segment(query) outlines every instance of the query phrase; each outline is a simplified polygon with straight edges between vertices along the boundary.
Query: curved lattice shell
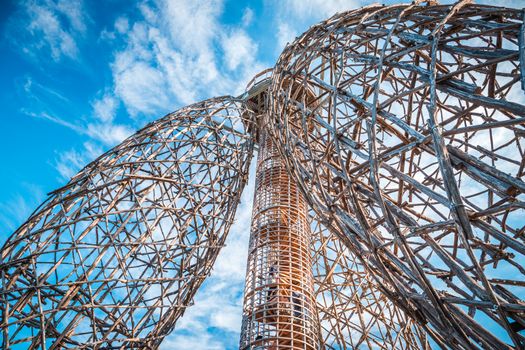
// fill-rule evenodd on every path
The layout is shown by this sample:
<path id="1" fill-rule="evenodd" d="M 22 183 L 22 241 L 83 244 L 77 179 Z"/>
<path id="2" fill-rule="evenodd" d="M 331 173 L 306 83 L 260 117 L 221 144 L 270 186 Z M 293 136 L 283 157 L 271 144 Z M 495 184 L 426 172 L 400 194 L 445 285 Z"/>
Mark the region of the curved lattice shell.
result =
<path id="1" fill-rule="evenodd" d="M 284 50 L 276 66 L 270 94 L 270 127 L 292 172 L 313 208 L 321 218 L 335 227 L 340 237 L 384 288 L 388 297 L 424 326 L 437 343 L 444 347 L 501 349 L 524 348 L 525 298 L 524 192 L 525 78 L 523 74 L 525 59 L 523 14 L 521 10 L 472 5 L 464 0 L 453 6 L 398 5 L 387 7 L 376 5 L 338 15 L 313 27 Z"/>
<path id="2" fill-rule="evenodd" d="M 320 325 L 321 349 L 404 350 L 420 350 L 429 348 L 426 333 L 398 307 L 392 303 L 382 291 L 381 287 L 365 268 L 359 260 L 343 243 L 338 237 L 331 232 L 312 215 L 312 245 L 314 288 L 314 293 L 316 300 L 316 310 Z"/>
<path id="3" fill-rule="evenodd" d="M 231 225 L 246 180 L 253 148 L 253 142 L 246 129 L 250 124 L 242 102 L 229 97 L 221 97 L 188 106 L 150 124 L 87 166 L 64 187 L 53 192 L 49 198 L 8 240 L 2 250 L 0 269 L 2 281 L 0 305 L 4 348 L 14 349 L 59 348 L 156 348 L 191 302 L 196 291 L 209 273 Z"/>

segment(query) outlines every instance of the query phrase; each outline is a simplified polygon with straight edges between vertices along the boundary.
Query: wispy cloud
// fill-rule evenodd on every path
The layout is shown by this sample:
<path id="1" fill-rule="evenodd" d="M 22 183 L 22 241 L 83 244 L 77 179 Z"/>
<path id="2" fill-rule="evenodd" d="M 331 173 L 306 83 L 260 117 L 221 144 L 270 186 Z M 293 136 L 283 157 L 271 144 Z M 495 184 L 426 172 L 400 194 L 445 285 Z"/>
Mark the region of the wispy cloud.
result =
<path id="1" fill-rule="evenodd" d="M 278 50 L 280 51 L 289 43 L 293 42 L 293 41 L 296 37 L 298 34 L 298 32 L 286 22 L 280 20 L 277 26 L 277 31 L 276 35 L 277 35 Z"/>
<path id="2" fill-rule="evenodd" d="M 116 114 L 120 104 L 120 100 L 115 97 L 113 93 L 106 91 L 101 97 L 92 101 L 92 114 L 88 122 L 83 128 L 84 133 L 94 140 L 100 141 L 106 146 L 112 146 L 122 141 L 133 133 L 133 126 L 128 124 L 119 123 L 115 122 Z"/>
<path id="3" fill-rule="evenodd" d="M 113 119 L 107 120 L 98 120 L 92 117 L 88 123 L 82 120 L 75 120 L 72 122 L 61 118 L 44 111 L 37 113 L 24 109 L 21 111 L 32 117 L 44 119 L 65 127 L 75 132 L 80 135 L 86 135 L 94 141 L 98 141 L 107 146 L 112 146 L 122 141 L 133 133 L 133 129 L 127 125 L 113 123 Z"/>
<path id="4" fill-rule="evenodd" d="M 45 194 L 41 187 L 35 184 L 26 183 L 22 183 L 20 192 L 13 195 L 4 202 L 0 202 L 0 225 L 2 232 L 0 232 L 0 236 L 4 236 L 11 233 L 24 222 L 35 209 L 45 198 Z"/>
<path id="5" fill-rule="evenodd" d="M 103 91 L 91 101 L 91 113 L 87 116 L 70 115 L 68 116 L 59 116 L 69 110 L 76 111 L 74 104 L 67 98 L 63 94 L 36 81 L 30 77 L 26 77 L 23 86 L 24 93 L 32 103 L 30 107 L 25 107 L 21 109 L 23 113 L 31 117 L 44 119 L 67 128 L 80 135 L 86 136 L 92 141 L 100 142 L 104 146 L 113 146 L 133 133 L 134 126 L 123 123 L 119 123 L 115 121 L 116 114 L 120 104 L 120 100 L 110 91 Z"/>
<path id="6" fill-rule="evenodd" d="M 91 142 L 85 142 L 82 150 L 80 151 L 74 149 L 64 152 L 58 154 L 58 157 L 55 161 L 55 167 L 63 179 L 68 180 L 72 177 L 81 169 L 90 162 L 100 155 L 103 151 L 101 147 Z"/>
<path id="7" fill-rule="evenodd" d="M 47 57 L 50 55 L 54 61 L 59 61 L 65 57 L 76 59 L 79 52 L 76 40 L 86 32 L 86 23 L 88 19 L 83 8 L 83 2 L 80 0 L 50 0 L 42 1 L 28 0 L 20 3 L 18 15 L 13 18 L 10 24 L 10 30 L 15 31 L 22 32 L 22 35 L 18 36 L 15 45 L 20 47 L 25 54 L 35 57 Z"/>
<path id="8" fill-rule="evenodd" d="M 30 77 L 25 77 L 25 81 L 23 85 L 24 92 L 30 95 L 34 98 L 38 98 L 42 102 L 42 98 L 39 97 L 41 94 L 44 98 L 46 94 L 47 95 L 46 99 L 50 98 L 62 100 L 60 101 L 64 102 L 69 103 L 69 99 L 66 98 L 63 94 L 56 90 L 49 87 L 43 85 L 35 81 Z"/>
<path id="9" fill-rule="evenodd" d="M 254 64 L 255 58 L 252 54 L 258 50 L 257 44 L 248 36 L 248 34 L 243 30 L 238 29 L 233 31 L 230 35 L 224 36 L 221 42 L 224 53 L 224 59 L 229 70 L 234 70 L 242 66 L 245 70 L 253 64 Z"/>
<path id="10" fill-rule="evenodd" d="M 188 104 L 197 100 L 219 95 L 240 93 L 251 76 L 266 66 L 257 60 L 257 46 L 242 27 L 226 26 L 218 22 L 223 6 L 222 1 L 162 1 L 146 1 L 139 6 L 142 18 L 133 23 L 125 22 L 120 17 L 115 24 L 116 31 L 126 43 L 125 48 L 116 52 L 112 68 L 115 92 L 131 115 L 162 113 L 177 106 Z M 245 12 L 243 23 L 246 26 L 251 19 L 250 11 Z"/>
<path id="11" fill-rule="evenodd" d="M 245 27 L 249 26 L 253 21 L 254 17 L 254 11 L 250 8 L 248 7 L 244 9 L 242 19 L 242 26 Z"/>
<path id="12" fill-rule="evenodd" d="M 104 122 L 112 121 L 115 116 L 116 110 L 118 107 L 119 101 L 110 93 L 106 93 L 99 99 L 97 99 L 92 102 L 93 112 L 94 116 L 101 121 Z"/>

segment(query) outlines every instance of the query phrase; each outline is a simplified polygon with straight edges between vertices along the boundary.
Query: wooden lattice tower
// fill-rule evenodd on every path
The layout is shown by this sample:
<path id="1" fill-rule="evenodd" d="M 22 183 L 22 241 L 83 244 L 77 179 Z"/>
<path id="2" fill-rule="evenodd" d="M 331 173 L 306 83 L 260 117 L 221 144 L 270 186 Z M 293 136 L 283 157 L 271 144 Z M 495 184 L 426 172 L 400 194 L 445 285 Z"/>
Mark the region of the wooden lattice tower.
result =
<path id="1" fill-rule="evenodd" d="M 464 0 L 452 5 L 416 1 L 410 4 L 387 6 L 375 5 L 339 14 L 312 27 L 284 50 L 274 68 L 256 76 L 243 96 L 214 98 L 182 108 L 150 124 L 82 169 L 68 184 L 57 190 L 7 240 L 0 254 L 0 341 L 3 349 L 156 349 L 172 330 L 210 271 L 228 233 L 245 184 L 256 142 L 259 148 L 256 185 L 240 344 L 241 349 L 428 349 L 433 344 L 445 349 L 525 349 L 525 140 L 525 10 L 474 5 Z"/>
<path id="2" fill-rule="evenodd" d="M 312 259 L 310 252 L 311 235 L 308 217 L 308 207 L 294 180 L 290 178 L 279 153 L 276 147 L 266 133 L 262 132 L 259 137 L 259 148 L 252 222 L 246 282 L 241 341 L 240 349 L 251 349 L 256 346 L 265 349 L 317 349 L 319 344 L 313 292 Z"/>

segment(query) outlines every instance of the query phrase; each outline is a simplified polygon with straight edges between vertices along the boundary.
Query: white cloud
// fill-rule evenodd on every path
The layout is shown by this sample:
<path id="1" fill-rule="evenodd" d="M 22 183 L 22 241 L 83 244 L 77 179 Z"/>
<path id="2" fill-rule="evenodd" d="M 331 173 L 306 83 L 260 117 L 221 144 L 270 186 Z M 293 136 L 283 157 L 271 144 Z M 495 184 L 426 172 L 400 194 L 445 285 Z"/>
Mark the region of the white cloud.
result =
<path id="1" fill-rule="evenodd" d="M 14 231 L 24 222 L 35 209 L 45 198 L 45 194 L 41 187 L 35 184 L 23 183 L 21 185 L 22 192 L 14 195 L 4 202 L 0 202 L 0 224 L 2 228 L 2 234 L 5 235 Z"/>
<path id="2" fill-rule="evenodd" d="M 49 114 L 46 112 L 36 113 L 23 109 L 22 108 L 22 112 L 32 117 L 45 119 L 52 122 L 70 129 L 80 134 L 84 133 L 84 131 L 81 126 L 75 124 L 62 119 L 53 115 Z"/>
<path id="3" fill-rule="evenodd" d="M 249 181 L 242 195 L 241 202 L 236 214 L 234 224 L 232 227 L 225 245 L 227 246 L 222 249 L 221 254 L 214 265 L 213 275 L 221 279 L 236 283 L 243 283 L 244 281 L 248 250 L 248 243 L 250 232 L 252 210 L 255 180 L 255 167 L 256 159 L 254 155 L 249 175 Z"/>
<path id="4" fill-rule="evenodd" d="M 192 54 L 202 54 L 206 53 L 210 54 L 213 39 L 217 35 L 217 31 L 221 29 L 218 22 L 218 17 L 222 11 L 223 4 L 221 0 L 199 0 L 191 2 L 180 0 L 174 1 L 157 1 L 158 6 L 165 14 L 163 21 L 167 24 L 173 42 L 183 51 Z"/>
<path id="5" fill-rule="evenodd" d="M 118 101 L 115 97 L 110 94 L 106 93 L 101 99 L 95 100 L 92 104 L 94 116 L 98 119 L 104 122 L 110 121 L 114 118 L 116 110 L 118 106 Z"/>
<path id="6" fill-rule="evenodd" d="M 78 117 L 71 121 L 57 116 L 51 112 L 47 104 L 42 104 L 42 111 L 38 113 L 33 112 L 27 109 L 21 109 L 22 112 L 32 117 L 44 119 L 72 130 L 80 135 L 85 135 L 91 138 L 91 141 L 97 141 L 102 143 L 107 146 L 112 146 L 123 140 L 133 133 L 133 128 L 127 125 L 113 122 L 119 102 L 111 93 L 106 92 L 100 99 L 95 99 L 92 103 L 92 115 L 86 120 Z M 23 86 L 25 93 L 33 97 L 37 101 L 41 102 L 42 99 L 52 100 L 51 98 L 58 100 L 62 104 L 69 105 L 70 101 L 62 95 L 55 91 L 34 81 L 32 78 L 28 77 Z"/>
<path id="7" fill-rule="evenodd" d="M 248 26 L 252 23 L 254 15 L 254 11 L 250 8 L 248 7 L 244 9 L 242 19 L 242 23 L 243 27 L 247 27 Z"/>
<path id="8" fill-rule="evenodd" d="M 87 125 L 86 134 L 93 139 L 98 140 L 107 145 L 113 146 L 122 141 L 132 134 L 133 130 L 129 126 L 125 125 L 121 125 L 109 123 L 91 123 Z"/>
<path id="9" fill-rule="evenodd" d="M 57 0 L 56 5 L 50 0 L 46 2 L 51 6 L 56 7 L 57 10 L 68 19 L 69 23 L 74 30 L 80 33 L 85 33 L 87 28 L 85 22 L 89 20 L 85 14 L 86 13 L 83 7 L 83 0 Z"/>
<path id="10" fill-rule="evenodd" d="M 129 23 L 130 30 L 120 35 L 127 45 L 116 53 L 112 67 L 115 95 L 121 99 L 128 112 L 134 117 L 140 114 L 154 115 L 163 114 L 178 105 L 184 105 L 217 95 L 238 94 L 242 92 L 247 82 L 258 70 L 262 70 L 265 66 L 256 60 L 257 46 L 243 29 L 220 24 L 219 19 L 223 6 L 221 1 L 158 1 L 143 2 L 139 7 L 142 18 L 133 23 Z"/>
<path id="11" fill-rule="evenodd" d="M 29 7 L 29 12 L 32 18 L 32 20 L 28 28 L 34 36 L 42 34 L 42 41 L 37 44 L 37 46 L 43 46 L 45 41 L 49 45 L 53 59 L 58 60 L 63 55 L 71 57 L 75 57 L 78 50 L 72 35 L 66 32 L 62 29 L 58 20 L 54 14 L 49 10 L 45 8 L 34 5 Z"/>
<path id="12" fill-rule="evenodd" d="M 239 332 L 242 320 L 242 312 L 241 303 L 237 304 L 233 304 L 220 306 L 220 309 L 213 313 L 211 319 L 211 326 L 222 328 L 226 331 L 237 333 Z M 217 291 L 220 298 L 221 291 Z M 228 284 L 227 289 L 231 288 Z"/>
<path id="13" fill-rule="evenodd" d="M 29 76 L 25 78 L 23 86 L 24 92 L 28 94 L 33 98 L 39 100 L 46 99 L 50 99 L 48 98 L 54 99 L 58 98 L 62 102 L 68 103 L 70 102 L 62 93 L 47 86 L 42 85 Z"/>
<path id="14" fill-rule="evenodd" d="M 115 66 L 114 74 L 115 84 L 115 92 L 127 107 L 129 112 L 135 116 L 138 112 L 147 113 L 153 113 L 159 109 L 168 105 L 168 97 L 166 93 L 165 81 L 161 71 L 154 67 L 143 61 L 132 61 L 127 67 L 123 66 Z"/>
<path id="15" fill-rule="evenodd" d="M 229 36 L 224 37 L 222 41 L 222 45 L 225 55 L 225 60 L 229 69 L 234 70 L 238 68 L 242 64 L 249 66 L 254 62 L 254 55 L 257 51 L 257 44 L 252 41 L 245 31 L 241 30 L 236 30 Z"/>
<path id="16" fill-rule="evenodd" d="M 277 37 L 277 41 L 279 50 L 282 50 L 289 43 L 293 42 L 293 41 L 297 35 L 298 35 L 296 31 L 291 28 L 289 24 L 282 22 L 278 25 Z"/>
<path id="17" fill-rule="evenodd" d="M 63 179 L 68 180 L 76 174 L 76 173 L 90 162 L 97 158 L 102 152 L 102 149 L 97 145 L 91 142 L 85 142 L 83 151 L 78 151 L 73 149 L 59 154 L 58 158 L 55 162 L 55 166 L 57 170 Z"/>
<path id="18" fill-rule="evenodd" d="M 225 349 L 220 342 L 215 339 L 209 334 L 205 333 L 200 336 L 196 336 L 192 334 L 187 335 L 181 334 L 174 337 L 165 339 L 161 344 L 160 349 L 173 349 L 196 350 L 223 350 Z"/>
<path id="19" fill-rule="evenodd" d="M 24 52 L 33 56 L 37 56 L 40 51 L 45 49 L 49 51 L 53 60 L 58 61 L 64 57 L 76 59 L 78 55 L 78 50 L 76 38 L 84 34 L 86 30 L 86 23 L 88 19 L 84 14 L 82 1 L 78 0 L 74 1 L 67 1 L 63 0 L 55 1 L 48 0 L 42 2 L 30 1 L 26 1 L 21 4 L 21 18 L 15 18 L 19 21 L 14 23 L 16 28 L 11 28 L 11 30 L 22 30 L 26 35 L 25 39 L 18 43 L 22 48 Z M 46 57 L 46 55 L 40 55 L 39 56 Z"/>
<path id="20" fill-rule="evenodd" d="M 121 34 L 126 33 L 129 29 L 129 20 L 125 17 L 119 17 L 115 22 L 115 29 Z"/>
<path id="21" fill-rule="evenodd" d="M 87 135 L 94 141 L 99 141 L 106 145 L 112 146 L 122 141 L 131 134 L 133 129 L 127 125 L 119 124 L 114 124 L 111 120 L 102 122 L 96 121 L 87 122 L 77 121 L 70 122 L 45 112 L 36 113 L 24 110 L 21 111 L 32 117 L 45 119 L 72 130 L 81 135 Z"/>

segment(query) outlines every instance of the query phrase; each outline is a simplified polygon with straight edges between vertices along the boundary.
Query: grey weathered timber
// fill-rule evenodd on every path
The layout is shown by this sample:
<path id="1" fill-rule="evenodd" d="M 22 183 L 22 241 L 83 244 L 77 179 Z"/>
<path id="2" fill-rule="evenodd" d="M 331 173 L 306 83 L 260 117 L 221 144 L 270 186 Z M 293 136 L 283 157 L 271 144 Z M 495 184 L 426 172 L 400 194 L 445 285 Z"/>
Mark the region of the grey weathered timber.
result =
<path id="1" fill-rule="evenodd" d="M 283 51 L 275 67 L 257 74 L 240 97 L 217 97 L 188 106 L 151 123 L 88 165 L 62 187 L 50 193 L 48 198 L 6 241 L 0 254 L 0 335 L 2 349 L 156 349 L 177 324 L 211 270 L 233 222 L 255 149 L 260 149 L 240 346 L 244 349 L 429 349 L 433 344 L 444 349 L 525 349 L 525 11 L 477 4 L 464 0 L 451 5 L 440 5 L 435 1 L 419 1 L 391 6 L 372 5 L 336 15 L 310 28 Z"/>
<path id="2" fill-rule="evenodd" d="M 274 138 L 279 140 L 289 168 L 316 214 L 361 262 L 391 300 L 421 324 L 438 345 L 457 349 L 499 349 L 524 348 L 525 250 L 525 195 L 524 191 L 525 125 L 525 95 L 523 89 L 524 16 L 522 10 L 476 5 L 464 0 L 452 5 L 432 5 L 417 1 L 411 4 L 391 6 L 375 5 L 339 14 L 313 27 L 285 49 L 274 68 L 268 119 Z"/>

